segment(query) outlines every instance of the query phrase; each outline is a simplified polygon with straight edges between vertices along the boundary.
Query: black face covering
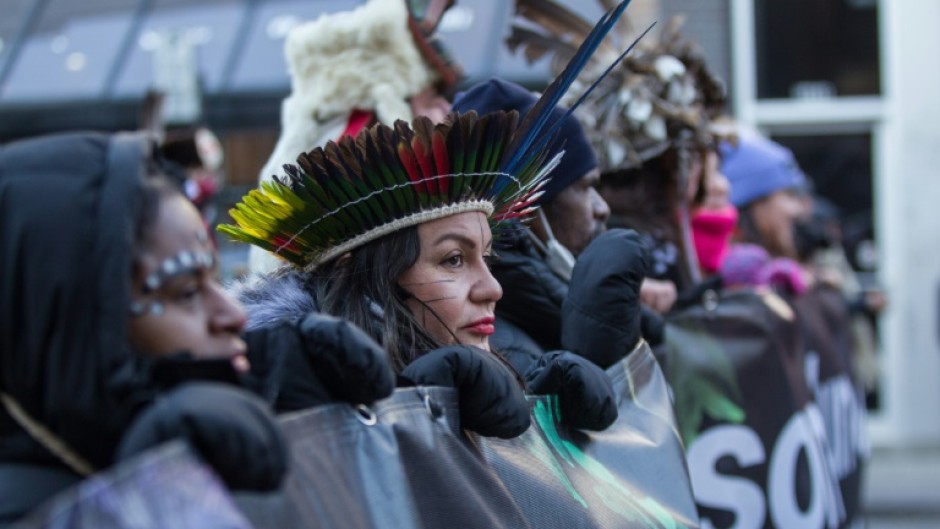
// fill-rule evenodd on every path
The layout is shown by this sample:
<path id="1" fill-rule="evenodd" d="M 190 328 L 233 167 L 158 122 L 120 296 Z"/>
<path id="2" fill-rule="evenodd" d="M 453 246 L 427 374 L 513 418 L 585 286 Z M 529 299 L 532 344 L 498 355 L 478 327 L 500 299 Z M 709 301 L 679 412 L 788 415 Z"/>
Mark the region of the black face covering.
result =
<path id="1" fill-rule="evenodd" d="M 832 246 L 834 242 L 825 230 L 825 225 L 819 222 L 797 221 L 793 225 L 794 233 L 794 238 L 797 254 L 801 260 L 807 259 L 815 252 Z"/>
<path id="2" fill-rule="evenodd" d="M 244 387 L 247 383 L 233 365 L 231 358 L 226 357 L 212 358 L 197 358 L 187 352 L 180 353 L 160 358 L 152 362 L 151 377 L 155 385 L 162 389 L 169 389 L 185 382 L 193 381 L 216 382 Z"/>
<path id="3" fill-rule="evenodd" d="M 138 407 L 151 400 L 146 363 L 127 349 L 126 333 L 133 240 L 133 215 L 150 150 L 150 142 L 140 136 L 112 136 L 96 134 L 65 134 L 13 143 L 0 148 L 0 354 L 0 390 L 14 399 L 28 414 L 97 468 L 109 464 L 120 434 Z M 20 432 L 4 411 L 0 411 L 3 434 Z"/>

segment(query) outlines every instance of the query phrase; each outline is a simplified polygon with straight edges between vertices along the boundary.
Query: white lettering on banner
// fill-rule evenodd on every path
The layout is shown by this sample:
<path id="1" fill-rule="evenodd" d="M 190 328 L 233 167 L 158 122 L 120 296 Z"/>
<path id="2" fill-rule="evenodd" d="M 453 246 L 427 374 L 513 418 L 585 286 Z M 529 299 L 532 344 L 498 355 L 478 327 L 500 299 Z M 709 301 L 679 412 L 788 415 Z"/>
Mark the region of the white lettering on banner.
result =
<path id="1" fill-rule="evenodd" d="M 828 442 L 826 446 L 826 457 L 831 463 L 834 474 L 840 480 L 858 470 L 859 459 L 867 458 L 869 450 L 867 435 L 864 428 L 866 421 L 866 412 L 862 398 L 846 373 L 830 378 L 823 383 L 819 382 L 819 358 L 817 353 L 811 351 L 806 354 L 805 364 L 807 379 L 822 416 Z"/>
<path id="2" fill-rule="evenodd" d="M 833 508 L 828 511 L 828 526 L 834 528 L 838 526 L 839 521 L 846 519 L 846 511 L 838 477 L 834 469 L 835 463 L 828 450 L 831 445 L 827 435 L 822 414 L 817 405 L 811 404 L 805 410 L 810 429 L 818 443 L 819 450 L 828 471 L 829 494 L 832 499 Z"/>
<path id="3" fill-rule="evenodd" d="M 692 486 L 698 503 L 719 509 L 733 512 L 736 517 L 732 529 L 759 529 L 763 524 L 765 517 L 765 505 L 761 488 L 746 478 L 721 474 L 715 471 L 715 465 L 721 457 L 732 456 L 741 468 L 763 463 L 766 459 L 764 449 L 758 436 L 750 429 L 735 425 L 721 425 L 705 430 L 689 447 L 687 455 Z M 713 529 L 710 521 L 704 518 L 700 521 L 702 529 Z"/>
<path id="4" fill-rule="evenodd" d="M 808 418 L 805 411 L 801 411 L 790 418 L 776 442 L 769 470 L 768 495 L 772 520 L 775 527 L 784 528 L 796 527 L 815 528 L 823 527 L 826 504 L 826 491 L 831 485 L 820 450 L 823 444 L 813 434 L 812 419 Z M 801 451 L 804 451 L 809 466 L 810 480 L 810 500 L 806 511 L 801 510 L 795 493 L 797 463 Z"/>
<path id="5" fill-rule="evenodd" d="M 754 430 L 744 425 L 722 425 L 707 429 L 688 447 L 687 456 L 692 484 L 697 503 L 705 507 L 732 512 L 735 518 L 732 528 L 737 529 L 763 528 L 768 512 L 773 526 L 779 528 L 823 529 L 835 527 L 845 516 L 837 481 L 833 479 L 822 451 L 825 440 L 812 424 L 821 421 L 818 409 L 809 404 L 806 409 L 791 416 L 776 440 L 768 461 L 760 439 Z M 733 457 L 742 468 L 768 463 L 768 482 L 763 484 L 756 483 L 744 477 L 719 473 L 715 467 L 722 457 Z M 797 470 L 801 453 L 805 454 L 808 465 L 810 494 L 809 504 L 802 510 L 797 497 Z M 711 529 L 715 526 L 706 517 L 701 520 L 702 528 Z"/>

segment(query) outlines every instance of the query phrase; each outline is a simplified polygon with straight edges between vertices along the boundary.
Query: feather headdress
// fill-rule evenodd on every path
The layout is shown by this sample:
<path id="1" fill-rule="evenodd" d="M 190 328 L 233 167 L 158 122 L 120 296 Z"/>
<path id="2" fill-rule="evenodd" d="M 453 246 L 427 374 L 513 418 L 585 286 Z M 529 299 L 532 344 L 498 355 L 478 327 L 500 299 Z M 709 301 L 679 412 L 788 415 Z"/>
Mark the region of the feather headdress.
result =
<path id="1" fill-rule="evenodd" d="M 712 121 L 723 109 L 725 94 L 723 83 L 707 69 L 703 55 L 697 46 L 683 39 L 679 32 L 683 20 L 674 17 L 661 32 L 658 41 L 641 44 L 614 69 L 583 103 L 577 115 L 596 150 L 604 172 L 636 168 L 672 147 L 689 147 L 710 145 L 714 138 Z M 506 44 L 513 50 L 521 48 L 529 62 L 550 55 L 554 69 L 585 39 L 586 21 L 552 0 L 516 0 L 516 9 L 523 22 L 515 24 Z M 603 46 L 594 56 L 568 94 L 570 100 L 578 99 L 603 73 L 617 45 Z M 631 30 L 626 20 L 621 20 L 615 35 L 621 39 L 627 38 Z M 607 9 L 611 0 L 598 0 Z"/>
<path id="2" fill-rule="evenodd" d="M 605 14 L 588 34 L 563 71 L 555 78 L 532 109 L 520 120 L 516 113 L 452 114 L 439 125 L 419 116 L 411 125 L 399 120 L 391 127 L 379 123 L 360 132 L 355 138 L 348 137 L 301 154 L 295 165 L 284 165 L 286 174 L 253 190 L 230 212 L 237 225 L 221 225 L 219 231 L 268 250 L 309 271 L 344 253 L 399 229 L 466 211 L 484 211 L 495 224 L 531 212 L 539 190 L 562 153 L 549 159 L 546 147 L 558 128 L 560 120 L 550 121 L 552 111 L 630 2 L 625 0 Z M 632 44 L 617 60 L 630 52 Z"/>

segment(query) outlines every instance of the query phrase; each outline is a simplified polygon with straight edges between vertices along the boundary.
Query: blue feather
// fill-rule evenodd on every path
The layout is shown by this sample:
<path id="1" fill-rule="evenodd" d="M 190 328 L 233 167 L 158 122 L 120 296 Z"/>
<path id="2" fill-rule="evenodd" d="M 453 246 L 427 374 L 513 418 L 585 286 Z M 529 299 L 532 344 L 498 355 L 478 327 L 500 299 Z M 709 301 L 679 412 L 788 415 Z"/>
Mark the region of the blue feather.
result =
<path id="1" fill-rule="evenodd" d="M 549 143 L 562 124 L 599 84 L 625 57 L 648 32 L 655 26 L 656 22 L 654 22 L 638 36 L 624 52 L 603 71 L 581 95 L 567 110 L 562 117 L 555 121 L 551 127 L 532 145 L 532 149 L 539 150 Z"/>
<path id="2" fill-rule="evenodd" d="M 556 77 L 533 107 L 527 113 L 517 132 L 517 136 L 507 151 L 514 154 L 501 166 L 504 172 L 513 174 L 526 158 L 530 156 L 534 144 L 544 145 L 553 130 L 544 132 L 545 125 L 553 110 L 570 86 L 574 82 L 597 48 L 616 23 L 631 0 L 624 0 L 617 7 L 606 13 L 598 22 L 570 60 L 561 74 Z"/>

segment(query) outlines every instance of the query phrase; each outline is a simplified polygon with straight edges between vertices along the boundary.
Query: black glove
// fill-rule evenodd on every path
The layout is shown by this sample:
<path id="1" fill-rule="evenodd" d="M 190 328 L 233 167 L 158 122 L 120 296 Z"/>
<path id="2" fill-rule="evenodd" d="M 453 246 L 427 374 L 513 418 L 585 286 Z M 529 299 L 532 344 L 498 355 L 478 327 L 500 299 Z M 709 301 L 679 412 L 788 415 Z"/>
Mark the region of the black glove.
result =
<path id="1" fill-rule="evenodd" d="M 641 305 L 641 335 L 651 347 L 656 347 L 663 343 L 665 336 L 665 320 L 657 313 L 645 305 Z"/>
<path id="2" fill-rule="evenodd" d="M 720 275 L 715 275 L 700 282 L 678 293 L 676 302 L 670 312 L 680 311 L 691 306 L 703 303 L 708 296 L 712 296 L 714 300 L 717 299 L 717 294 L 721 291 L 723 283 L 722 279 Z"/>
<path id="3" fill-rule="evenodd" d="M 509 367 L 500 362 L 493 353 L 469 346 L 451 345 L 434 350 L 421 356 L 405 367 L 400 376 L 405 385 L 422 385 L 452 387 L 457 388 L 462 427 L 484 436 L 494 436 L 502 438 L 512 438 L 521 434 L 530 426 L 530 410 L 525 398 L 523 389 Z"/>
<path id="4" fill-rule="evenodd" d="M 251 331 L 246 337 L 252 370 L 258 380 L 258 391 L 280 412 L 298 410 L 338 401 L 354 403 L 370 403 L 388 396 L 394 391 L 394 374 L 385 351 L 367 334 L 352 323 L 322 313 L 311 313 L 294 324 L 283 324 L 276 327 Z"/>
<path id="5" fill-rule="evenodd" d="M 640 287 L 649 267 L 649 252 L 646 244 L 638 233 L 632 230 L 614 229 L 597 236 L 579 256 L 574 268 L 567 296 L 562 306 L 561 342 L 563 347 L 589 359 L 602 368 L 606 368 L 618 362 L 634 349 L 640 336 Z"/>
<path id="6" fill-rule="evenodd" d="M 159 396 L 153 404 L 140 412 L 122 438 L 117 454 L 118 459 L 124 459 L 169 440 L 181 438 L 187 441 L 214 469 L 231 489 L 265 491 L 276 489 L 286 473 L 288 453 L 284 437 L 264 402 L 245 391 L 221 383 L 193 383 L 181 384 L 175 389 Z"/>
<path id="7" fill-rule="evenodd" d="M 605 372 L 588 360 L 569 351 L 552 351 L 541 356 L 537 363 L 530 367 L 525 378 L 530 392 L 537 394 L 558 394 L 563 421 L 574 428 L 600 431 L 605 429 L 615 421 L 618 415 L 614 391 Z"/>

